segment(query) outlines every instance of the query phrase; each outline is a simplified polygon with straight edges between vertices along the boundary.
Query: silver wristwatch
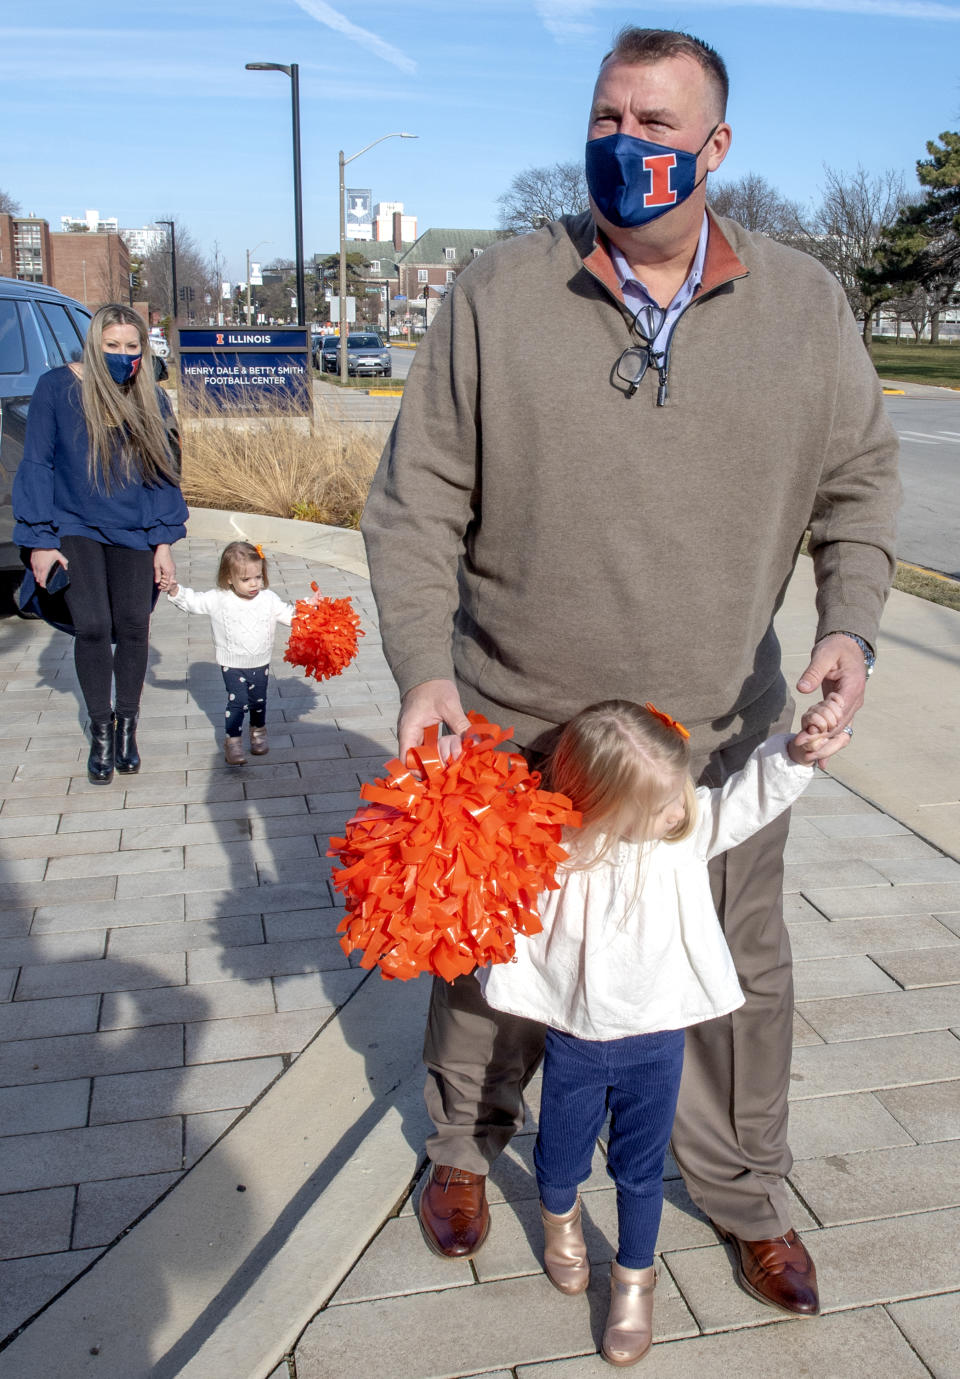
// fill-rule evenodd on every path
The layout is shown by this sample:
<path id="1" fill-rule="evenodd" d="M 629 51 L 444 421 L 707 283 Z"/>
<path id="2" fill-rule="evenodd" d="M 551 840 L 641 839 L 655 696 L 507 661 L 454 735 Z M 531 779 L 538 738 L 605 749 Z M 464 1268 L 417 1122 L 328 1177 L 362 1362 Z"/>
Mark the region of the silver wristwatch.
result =
<path id="1" fill-rule="evenodd" d="M 838 630 L 836 635 L 843 635 L 852 639 L 860 648 L 864 657 L 867 679 L 872 674 L 876 661 L 876 655 L 870 645 L 860 636 L 851 632 Z"/>

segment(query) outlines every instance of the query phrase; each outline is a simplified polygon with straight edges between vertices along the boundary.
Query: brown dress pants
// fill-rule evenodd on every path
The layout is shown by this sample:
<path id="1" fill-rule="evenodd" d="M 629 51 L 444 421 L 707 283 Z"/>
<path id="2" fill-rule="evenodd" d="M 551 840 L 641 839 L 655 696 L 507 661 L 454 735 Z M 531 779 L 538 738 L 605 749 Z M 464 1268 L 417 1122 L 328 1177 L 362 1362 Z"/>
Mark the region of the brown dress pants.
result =
<path id="1" fill-rule="evenodd" d="M 731 1014 L 687 1029 L 684 1070 L 671 1147 L 693 1200 L 714 1222 L 743 1239 L 765 1239 L 790 1229 L 790 1201 L 784 1179 L 793 1164 L 786 1137 L 793 1006 L 791 955 L 782 913 L 782 857 L 790 816 L 786 812 L 756 835 L 709 864 L 713 897 L 746 999 L 745 1005 Z M 522 1092 L 542 1057 L 544 1029 L 539 1023 L 498 1012 L 487 1005 L 473 975 L 449 983 L 434 979 L 424 1050 L 428 1074 L 424 1098 L 436 1132 L 426 1141 L 430 1160 L 484 1175 L 524 1120 Z M 714 753 L 699 780 L 716 787 L 741 766 L 760 738 Z M 789 729 L 790 710 L 772 731 Z"/>

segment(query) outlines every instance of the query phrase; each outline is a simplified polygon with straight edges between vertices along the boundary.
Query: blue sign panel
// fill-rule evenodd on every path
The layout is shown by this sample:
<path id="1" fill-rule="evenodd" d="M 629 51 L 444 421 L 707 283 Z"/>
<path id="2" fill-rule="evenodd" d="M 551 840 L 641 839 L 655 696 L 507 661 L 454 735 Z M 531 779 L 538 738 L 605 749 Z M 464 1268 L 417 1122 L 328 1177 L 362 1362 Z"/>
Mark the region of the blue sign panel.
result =
<path id="1" fill-rule="evenodd" d="M 312 373 L 307 330 L 296 327 L 225 327 L 180 329 L 180 364 L 183 401 L 189 407 L 249 415 L 312 415 Z"/>
<path id="2" fill-rule="evenodd" d="M 181 347 L 228 349 L 261 349 L 265 347 L 275 347 L 287 350 L 307 350 L 307 332 L 305 328 L 275 327 L 228 327 L 218 328 L 182 328 L 180 332 Z"/>

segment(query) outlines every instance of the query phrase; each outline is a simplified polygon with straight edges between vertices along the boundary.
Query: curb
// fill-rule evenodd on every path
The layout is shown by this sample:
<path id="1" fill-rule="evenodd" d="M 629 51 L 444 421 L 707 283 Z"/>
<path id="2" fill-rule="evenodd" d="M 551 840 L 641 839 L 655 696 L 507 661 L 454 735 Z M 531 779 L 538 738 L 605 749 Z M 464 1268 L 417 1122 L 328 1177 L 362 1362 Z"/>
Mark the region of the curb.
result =
<path id="1" fill-rule="evenodd" d="M 215 509 L 192 508 L 188 522 L 188 538 L 220 540 L 249 540 L 318 562 L 369 579 L 369 575 L 363 539 L 359 531 L 292 519 Z"/>
<path id="2" fill-rule="evenodd" d="M 423 1158 L 422 1145 L 428 1128 L 423 1107 L 421 1045 L 430 983 L 384 982 L 373 972 L 266 1093 L 149 1212 L 27 1326 L 2 1354 L 0 1368 L 9 1375 L 41 1374 L 49 1379 L 260 1379 L 274 1370 L 404 1196 Z"/>
<path id="3" fill-rule="evenodd" d="M 430 983 L 385 983 L 372 972 L 292 1063 L 145 1215 L 36 1315 L 0 1354 L 0 1373 L 66 1379 L 261 1379 L 274 1370 L 406 1193 L 421 1163 L 429 1127 L 423 1105 L 421 1047 Z M 369 579 L 361 533 L 297 520 L 212 509 L 193 509 L 187 534 L 198 540 L 249 539 Z"/>

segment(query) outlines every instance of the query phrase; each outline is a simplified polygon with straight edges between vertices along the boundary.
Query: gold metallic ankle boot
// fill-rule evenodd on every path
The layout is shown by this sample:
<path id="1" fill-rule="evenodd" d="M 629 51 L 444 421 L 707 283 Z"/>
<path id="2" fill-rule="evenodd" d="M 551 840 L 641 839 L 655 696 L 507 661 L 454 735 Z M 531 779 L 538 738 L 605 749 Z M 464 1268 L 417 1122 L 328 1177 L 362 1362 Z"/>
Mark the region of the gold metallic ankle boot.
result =
<path id="1" fill-rule="evenodd" d="M 645 1356 L 652 1343 L 653 1295 L 657 1278 L 653 1265 L 643 1269 L 626 1269 L 613 1260 L 611 1264 L 611 1302 L 601 1346 L 602 1356 L 612 1365 L 624 1367 L 637 1363 Z"/>
<path id="2" fill-rule="evenodd" d="M 564 1294 L 573 1295 L 581 1293 L 589 1286 L 590 1267 L 581 1227 L 581 1205 L 579 1196 L 574 1206 L 569 1212 L 559 1215 L 548 1212 L 541 1203 L 540 1210 L 544 1231 L 544 1263 L 546 1272 L 553 1285 Z"/>

